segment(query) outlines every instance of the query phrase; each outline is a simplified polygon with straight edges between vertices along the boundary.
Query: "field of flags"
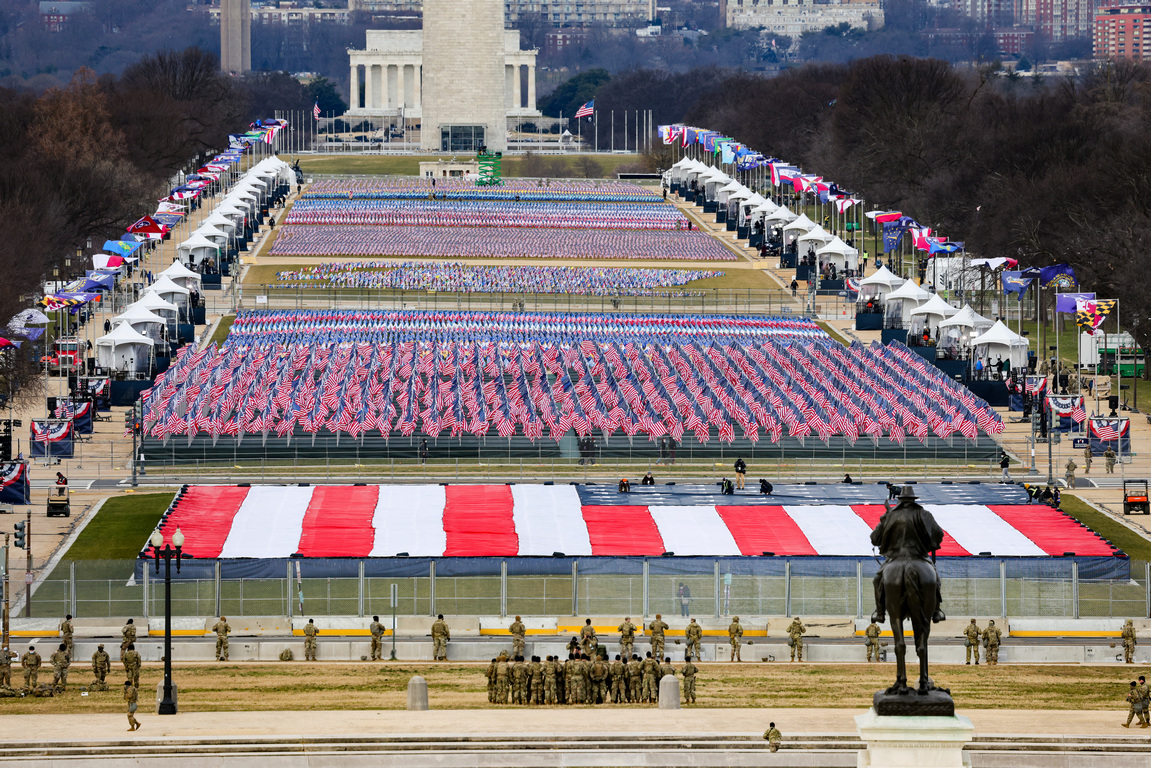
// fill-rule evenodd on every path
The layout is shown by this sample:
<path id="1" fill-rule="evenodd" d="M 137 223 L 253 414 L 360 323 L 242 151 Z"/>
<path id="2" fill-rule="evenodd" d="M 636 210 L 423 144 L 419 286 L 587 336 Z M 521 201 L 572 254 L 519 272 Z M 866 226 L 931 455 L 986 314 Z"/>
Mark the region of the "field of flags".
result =
<path id="1" fill-rule="evenodd" d="M 396 263 L 373 261 L 369 262 L 334 262 L 277 273 L 277 278 L 284 286 L 299 288 L 337 287 L 446 292 L 480 292 L 484 293 L 515 292 L 604 296 L 657 296 L 684 297 L 702 295 L 701 291 L 675 290 L 691 281 L 724 276 L 723 271 L 586 267 L 502 266 L 469 265 L 457 262 L 410 262 Z"/>
<path id="2" fill-rule="evenodd" d="M 840 346 L 808 319 L 726 316 L 317 310 L 240 313 L 223 348 L 185 349 L 143 397 L 145 435 L 158 441 L 183 436 L 190 445 L 197 435 L 292 439 L 324 432 L 358 438 L 367 434 L 439 437 L 463 435 L 562 439 L 568 433 L 682 438 L 689 431 L 700 442 L 721 441 L 798 438 L 892 441 L 967 438 L 1002 432 L 1003 422 L 988 405 L 900 345 Z"/>
<path id="3" fill-rule="evenodd" d="M 662 203 L 661 197 L 650 190 L 629 182 L 610 180 L 546 179 L 505 178 L 499 187 L 479 186 L 475 179 L 461 178 L 394 177 L 379 179 L 357 180 L 324 180 L 311 184 L 303 196 L 304 200 L 327 199 L 390 199 L 403 200 L 428 199 L 431 194 L 451 200 L 493 200 L 531 202 L 554 202 Z"/>

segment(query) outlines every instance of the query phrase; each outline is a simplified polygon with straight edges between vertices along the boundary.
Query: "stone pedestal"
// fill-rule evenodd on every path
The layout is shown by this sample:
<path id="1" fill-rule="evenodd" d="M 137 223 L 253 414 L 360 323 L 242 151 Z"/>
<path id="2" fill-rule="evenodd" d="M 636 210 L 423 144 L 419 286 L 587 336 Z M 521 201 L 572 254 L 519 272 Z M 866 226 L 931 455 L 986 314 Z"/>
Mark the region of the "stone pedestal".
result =
<path id="1" fill-rule="evenodd" d="M 862 768 L 971 768 L 970 756 L 964 753 L 963 747 L 971 740 L 974 728 L 969 719 L 963 716 L 879 716 L 873 708 L 867 714 L 856 716 L 857 729 L 867 748 L 859 753 L 857 767 Z"/>
<path id="2" fill-rule="evenodd" d="M 156 712 L 159 713 L 159 708 L 164 696 L 164 681 L 161 679 L 156 688 Z M 171 688 L 171 696 L 173 703 L 177 703 L 177 711 L 178 709 L 178 685 L 173 681 Z"/>
<path id="3" fill-rule="evenodd" d="M 669 674 L 659 681 L 659 686 L 658 709 L 672 709 L 677 710 L 681 708 L 680 693 L 680 681 L 674 676 Z"/>
<path id="4" fill-rule="evenodd" d="M 407 704 L 406 709 L 410 711 L 425 711 L 429 709 L 427 685 L 425 678 L 421 676 L 415 676 L 409 680 L 407 695 Z"/>

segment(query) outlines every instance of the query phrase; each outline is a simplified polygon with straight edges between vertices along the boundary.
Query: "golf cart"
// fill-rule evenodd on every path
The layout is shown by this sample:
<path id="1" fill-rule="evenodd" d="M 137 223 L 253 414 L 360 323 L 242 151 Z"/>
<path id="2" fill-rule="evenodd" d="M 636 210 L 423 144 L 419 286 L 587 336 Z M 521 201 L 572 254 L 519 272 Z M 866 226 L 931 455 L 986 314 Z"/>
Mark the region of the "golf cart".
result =
<path id="1" fill-rule="evenodd" d="M 55 485 L 50 488 L 47 504 L 46 517 L 60 516 L 70 517 L 70 491 L 67 485 Z"/>
<path id="2" fill-rule="evenodd" d="M 1151 507 L 1148 496 L 1148 480 L 1124 480 L 1123 485 L 1124 496 L 1123 511 L 1125 515 L 1140 511 L 1144 514 L 1151 514 Z"/>

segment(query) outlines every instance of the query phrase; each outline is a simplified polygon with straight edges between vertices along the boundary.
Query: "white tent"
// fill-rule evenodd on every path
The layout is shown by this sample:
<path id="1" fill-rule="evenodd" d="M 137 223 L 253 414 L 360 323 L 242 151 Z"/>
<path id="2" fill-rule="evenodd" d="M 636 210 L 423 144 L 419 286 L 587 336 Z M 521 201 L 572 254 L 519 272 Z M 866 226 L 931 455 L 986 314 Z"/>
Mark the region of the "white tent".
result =
<path id="1" fill-rule="evenodd" d="M 822 263 L 828 263 L 835 264 L 838 269 L 842 270 L 848 268 L 857 269 L 858 250 L 850 246 L 837 236 L 832 236 L 831 240 L 821 247 L 817 248 L 816 253 Z"/>
<path id="2" fill-rule="evenodd" d="M 192 233 L 195 235 L 199 235 L 211 241 L 221 247 L 226 247 L 228 241 L 230 236 L 229 233 L 220 230 L 209 224 L 204 224 Z"/>
<path id="3" fill-rule="evenodd" d="M 111 319 L 111 323 L 115 326 L 121 323 L 126 323 L 139 333 L 157 341 L 161 341 L 163 328 L 167 324 L 165 318 L 143 307 L 136 303 L 126 308 L 124 312 Z"/>
<path id="4" fill-rule="evenodd" d="M 209 258 L 217 258 L 220 251 L 219 245 L 201 234 L 194 233 L 186 240 L 177 246 L 178 257 L 183 261 L 198 264 Z"/>
<path id="5" fill-rule="evenodd" d="M 145 293 L 138 301 L 128 306 L 125 310 L 126 311 L 135 307 L 140 307 L 161 316 L 164 319 L 170 323 L 177 323 L 179 310 L 177 305 L 163 299 L 158 295 L 154 293 Z"/>
<path id="6" fill-rule="evenodd" d="M 818 249 L 831 240 L 834 236 L 827 232 L 820 226 L 816 225 L 806 233 L 800 235 L 795 239 L 797 243 L 798 252 L 801 258 Z M 791 225 L 784 227 L 784 232 L 787 233 Z M 795 234 L 794 229 L 791 234 Z"/>
<path id="7" fill-rule="evenodd" d="M 178 306 L 188 306 L 190 291 L 186 288 L 177 284 L 168 277 L 161 275 L 147 288 L 147 293 L 155 294 L 166 301 L 176 304 Z"/>
<path id="8" fill-rule="evenodd" d="M 805 214 L 801 214 L 782 228 L 785 234 L 790 233 L 796 235 L 808 232 L 818 226 L 815 222 L 811 221 Z"/>
<path id="9" fill-rule="evenodd" d="M 958 312 L 939 323 L 939 328 L 951 328 L 964 329 L 981 333 L 993 327 L 993 322 L 975 312 L 969 305 L 965 304 Z"/>
<path id="10" fill-rule="evenodd" d="M 931 298 L 932 294 L 923 289 L 912 280 L 908 280 L 901 285 L 888 293 L 884 298 L 886 308 L 885 313 L 889 319 L 898 319 L 902 322 L 907 322 L 910 318 L 910 312 Z"/>
<path id="11" fill-rule="evenodd" d="M 199 274 L 190 270 L 178 261 L 174 261 L 170 266 L 159 274 L 167 277 L 177 284 L 190 290 L 200 290 L 201 278 Z"/>
<path id="12" fill-rule="evenodd" d="M 222 214 L 214 212 L 203 221 L 203 226 L 211 226 L 219 230 L 228 234 L 233 235 L 239 226 L 237 222 Z"/>
<path id="13" fill-rule="evenodd" d="M 1012 368 L 1022 367 L 1026 365 L 1029 343 L 1027 339 L 1012 331 L 1001 321 L 996 321 L 994 325 L 987 331 L 972 339 L 971 344 L 974 349 L 977 358 L 981 358 L 989 362 L 999 358 L 1008 358 Z"/>
<path id="14" fill-rule="evenodd" d="M 772 224 L 784 224 L 796 221 L 800 218 L 784 206 L 777 206 L 774 210 L 765 217 L 765 221 Z"/>
<path id="15" fill-rule="evenodd" d="M 860 284 L 859 300 L 865 302 L 870 299 L 881 299 L 904 282 L 904 279 L 893 274 L 887 267 L 883 265 L 871 275 L 861 279 Z"/>
<path id="16" fill-rule="evenodd" d="M 930 299 L 912 310 L 908 313 L 913 321 L 920 317 L 928 328 L 935 329 L 941 321 L 956 314 L 958 310 L 950 305 L 938 295 L 932 295 Z"/>
<path id="17" fill-rule="evenodd" d="M 115 371 L 129 371 L 134 372 L 149 371 L 154 340 L 138 332 L 126 321 L 118 325 L 108 334 L 97 339 L 95 343 L 97 363 L 100 367 Z"/>

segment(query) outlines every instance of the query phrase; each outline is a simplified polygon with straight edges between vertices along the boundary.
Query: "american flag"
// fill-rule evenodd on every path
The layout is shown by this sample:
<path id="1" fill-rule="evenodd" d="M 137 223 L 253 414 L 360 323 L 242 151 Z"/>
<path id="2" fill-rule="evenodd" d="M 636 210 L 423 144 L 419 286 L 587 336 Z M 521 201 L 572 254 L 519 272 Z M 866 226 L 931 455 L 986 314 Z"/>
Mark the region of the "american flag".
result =
<path id="1" fill-rule="evenodd" d="M 313 110 L 314 119 L 317 120 L 320 118 L 321 112 L 317 102 L 315 102 Z"/>
<path id="2" fill-rule="evenodd" d="M 1122 420 L 1100 419 L 1094 419 L 1090 421 L 1091 434 L 1101 441 L 1109 441 L 1120 439 L 1121 432 L 1126 431 L 1121 424 Z"/>
<path id="3" fill-rule="evenodd" d="M 594 109 L 594 99 L 581 106 L 575 114 L 575 118 L 578 119 L 584 117 L 589 117 L 593 115 Z"/>

